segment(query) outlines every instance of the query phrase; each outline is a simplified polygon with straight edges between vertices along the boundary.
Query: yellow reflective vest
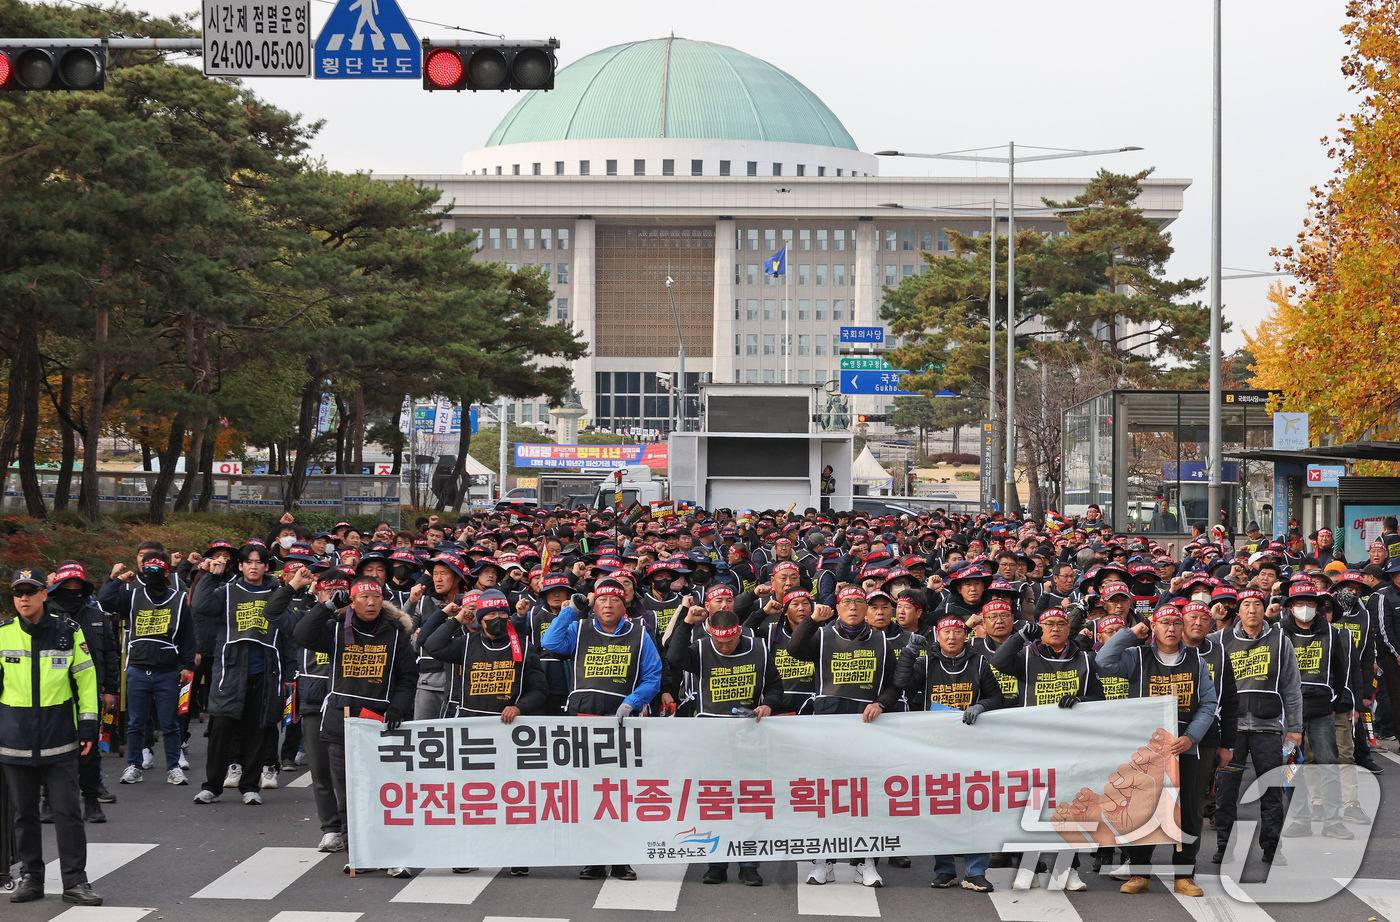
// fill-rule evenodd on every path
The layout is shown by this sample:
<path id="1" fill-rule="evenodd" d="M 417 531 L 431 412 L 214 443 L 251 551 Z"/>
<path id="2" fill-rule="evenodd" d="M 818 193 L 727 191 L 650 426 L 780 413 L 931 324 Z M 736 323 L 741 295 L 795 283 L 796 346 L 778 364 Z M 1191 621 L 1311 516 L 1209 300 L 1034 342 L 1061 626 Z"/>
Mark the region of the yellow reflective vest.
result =
<path id="1" fill-rule="evenodd" d="M 29 765 L 56 762 L 76 755 L 80 748 L 79 722 L 88 721 L 83 737 L 95 741 L 99 714 L 96 670 L 81 628 L 72 620 L 47 614 L 33 633 L 18 616 L 0 624 L 0 762 Z"/>

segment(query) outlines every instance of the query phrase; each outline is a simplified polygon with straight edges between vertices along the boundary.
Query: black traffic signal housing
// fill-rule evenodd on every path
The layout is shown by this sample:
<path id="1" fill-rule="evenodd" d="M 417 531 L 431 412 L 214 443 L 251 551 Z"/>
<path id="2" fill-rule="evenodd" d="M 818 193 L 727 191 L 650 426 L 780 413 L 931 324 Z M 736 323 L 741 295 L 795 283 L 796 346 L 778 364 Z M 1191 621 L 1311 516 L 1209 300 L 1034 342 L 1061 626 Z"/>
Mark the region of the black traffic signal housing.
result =
<path id="1" fill-rule="evenodd" d="M 107 66 L 106 49 L 101 40 L 79 40 L 62 44 L 39 43 L 22 39 L 0 39 L 0 91 L 99 91 L 104 89 Z"/>
<path id="2" fill-rule="evenodd" d="M 886 423 L 888 414 L 861 414 L 857 416 L 857 423 Z"/>
<path id="3" fill-rule="evenodd" d="M 473 90 L 553 90 L 557 63 L 554 51 L 558 46 L 557 40 L 551 38 L 548 42 L 474 43 L 468 44 L 423 42 L 423 88 L 427 90 Z"/>

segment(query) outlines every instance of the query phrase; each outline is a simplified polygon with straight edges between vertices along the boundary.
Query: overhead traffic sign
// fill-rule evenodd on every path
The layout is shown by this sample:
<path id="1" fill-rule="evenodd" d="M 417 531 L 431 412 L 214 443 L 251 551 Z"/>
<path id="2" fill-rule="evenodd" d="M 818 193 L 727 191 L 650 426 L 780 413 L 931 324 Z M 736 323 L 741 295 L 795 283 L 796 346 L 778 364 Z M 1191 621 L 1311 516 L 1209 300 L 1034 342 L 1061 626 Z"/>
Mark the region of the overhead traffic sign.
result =
<path id="1" fill-rule="evenodd" d="M 395 0 L 339 0 L 317 38 L 315 45 L 315 76 L 319 79 L 421 79 L 421 53 L 416 35 Z"/>
<path id="2" fill-rule="evenodd" d="M 311 77 L 312 44 L 310 28 L 310 0 L 294 0 L 275 3 L 259 3 L 242 0 L 239 2 L 204 2 L 203 7 L 203 71 L 206 76 Z"/>
<path id="3" fill-rule="evenodd" d="M 840 361 L 840 369 L 845 370 L 865 370 L 888 371 L 895 370 L 885 359 L 878 357 L 843 357 Z"/>
<path id="4" fill-rule="evenodd" d="M 884 343 L 884 327 L 875 326 L 842 326 L 840 330 L 840 343 Z"/>
<path id="5" fill-rule="evenodd" d="M 914 392 L 902 390 L 899 384 L 907 373 L 902 371 L 872 371 L 864 370 L 854 371 L 842 370 L 839 374 L 842 395 L 870 395 L 915 396 Z"/>

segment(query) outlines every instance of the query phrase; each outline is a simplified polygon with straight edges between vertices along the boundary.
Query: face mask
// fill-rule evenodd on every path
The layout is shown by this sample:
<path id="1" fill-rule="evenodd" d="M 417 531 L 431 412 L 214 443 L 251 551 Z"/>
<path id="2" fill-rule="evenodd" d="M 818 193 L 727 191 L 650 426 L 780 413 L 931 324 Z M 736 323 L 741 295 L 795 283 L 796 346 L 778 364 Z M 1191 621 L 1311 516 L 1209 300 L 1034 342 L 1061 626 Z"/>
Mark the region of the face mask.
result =
<path id="1" fill-rule="evenodd" d="M 1298 606 L 1293 608 L 1294 619 L 1300 624 L 1305 625 L 1309 624 L 1314 620 L 1316 613 L 1316 606 Z"/>
<path id="2" fill-rule="evenodd" d="M 1345 608 L 1349 608 L 1356 602 L 1357 598 L 1356 593 L 1349 589 L 1340 589 L 1333 592 L 1333 597 L 1340 607 Z"/>
<path id="3" fill-rule="evenodd" d="M 1195 601 L 1209 603 L 1211 599 L 1211 593 L 1207 591 L 1195 592 L 1191 597 L 1191 601 Z"/>
<path id="4" fill-rule="evenodd" d="M 290 548 L 295 542 L 295 536 L 284 536 L 278 539 L 278 543 L 284 550 Z"/>
<path id="5" fill-rule="evenodd" d="M 396 565 L 393 569 L 393 574 L 396 581 L 405 582 L 411 578 L 412 572 L 408 566 L 402 565 Z"/>
<path id="6" fill-rule="evenodd" d="M 164 587 L 167 583 L 167 572 L 158 567 L 148 567 L 142 569 L 142 581 L 148 586 L 156 588 Z"/>
<path id="7" fill-rule="evenodd" d="M 503 617 L 496 617 L 483 621 L 483 631 L 489 636 L 496 638 L 503 636 L 506 632 L 506 619 Z"/>

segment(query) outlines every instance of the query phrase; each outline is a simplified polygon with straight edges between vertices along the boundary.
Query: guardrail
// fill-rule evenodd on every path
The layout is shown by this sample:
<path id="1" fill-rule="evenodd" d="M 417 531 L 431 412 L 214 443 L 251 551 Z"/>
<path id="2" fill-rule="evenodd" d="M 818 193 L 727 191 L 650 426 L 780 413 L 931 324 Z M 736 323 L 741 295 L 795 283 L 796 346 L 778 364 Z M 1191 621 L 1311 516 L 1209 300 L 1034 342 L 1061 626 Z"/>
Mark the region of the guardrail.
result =
<path id="1" fill-rule="evenodd" d="M 297 508 L 346 515 L 373 515 L 397 523 L 401 508 L 402 493 L 399 477 L 360 475 L 310 475 Z M 279 509 L 284 506 L 285 488 L 291 478 L 278 475 L 215 475 L 210 509 L 221 512 Z M 159 474 L 144 471 L 99 471 L 98 476 L 99 510 L 109 514 L 149 507 L 152 486 Z M 3 510 L 23 512 L 26 508 L 19 482 L 17 468 L 12 467 L 4 483 Z M 39 471 L 41 493 L 51 508 L 59 476 L 52 471 Z M 167 508 L 172 507 L 185 475 L 177 472 L 166 501 Z M 79 477 L 75 473 L 69 489 L 69 505 L 78 505 Z M 195 487 L 197 498 L 200 480 Z"/>

